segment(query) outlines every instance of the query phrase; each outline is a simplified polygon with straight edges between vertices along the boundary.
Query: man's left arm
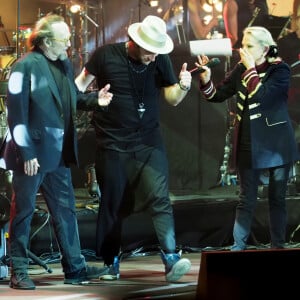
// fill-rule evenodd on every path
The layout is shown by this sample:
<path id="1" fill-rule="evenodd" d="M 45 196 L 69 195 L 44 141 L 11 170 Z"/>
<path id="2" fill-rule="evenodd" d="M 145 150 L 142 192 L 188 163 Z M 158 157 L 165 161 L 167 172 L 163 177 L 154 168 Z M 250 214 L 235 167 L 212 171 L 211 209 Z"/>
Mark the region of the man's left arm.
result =
<path id="1" fill-rule="evenodd" d="M 192 79 L 191 73 L 187 70 L 187 63 L 183 63 L 179 76 L 179 82 L 173 85 L 164 88 L 164 97 L 167 102 L 171 105 L 175 106 L 179 104 L 184 98 L 187 94 L 191 87 L 191 83 Z"/>

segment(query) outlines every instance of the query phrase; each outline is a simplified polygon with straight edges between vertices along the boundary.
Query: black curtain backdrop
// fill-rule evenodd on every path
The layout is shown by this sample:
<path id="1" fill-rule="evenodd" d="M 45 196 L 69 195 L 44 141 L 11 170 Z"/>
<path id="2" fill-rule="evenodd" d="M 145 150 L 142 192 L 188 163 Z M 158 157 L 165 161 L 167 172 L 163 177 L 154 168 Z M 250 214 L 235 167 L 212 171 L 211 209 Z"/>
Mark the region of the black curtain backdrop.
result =
<path id="1" fill-rule="evenodd" d="M 228 128 L 228 103 L 210 104 L 202 100 L 198 87 L 197 75 L 194 75 L 192 88 L 182 103 L 175 107 L 168 106 L 162 98 L 161 105 L 161 125 L 168 153 L 170 170 L 170 191 L 203 191 L 220 183 L 220 168 L 223 162 L 225 139 Z M 17 7 L 17 1 L 8 1 L 0 0 L 1 8 L 0 16 L 11 44 L 15 46 L 15 37 L 18 12 L 20 16 L 20 23 L 22 35 L 25 29 L 31 29 L 38 18 L 49 12 L 54 11 L 61 13 L 69 24 L 73 35 L 72 40 L 73 44 L 70 53 L 74 65 L 75 75 L 79 73 L 85 61 L 96 47 L 104 44 L 118 42 L 127 40 L 127 29 L 129 24 L 140 21 L 147 15 L 151 14 L 158 15 L 156 8 L 152 8 L 143 0 L 112 1 L 99 0 L 77 1 L 83 5 L 84 10 L 81 14 L 73 15 L 69 12 L 70 1 L 44 0 L 20 1 L 20 7 Z M 181 1 L 169 0 L 160 2 L 162 9 L 161 17 L 169 14 L 170 18 L 166 20 L 168 31 L 175 41 L 175 48 L 171 55 L 177 75 L 183 63 L 188 61 L 188 67 L 193 69 L 196 58 L 191 56 L 188 45 L 190 33 L 189 18 L 187 8 L 187 0 L 182 1 L 184 9 L 182 30 L 187 38 L 186 43 L 180 41 L 174 22 L 177 17 L 174 7 Z M 93 134 L 88 132 L 79 140 L 80 162 L 80 168 L 72 168 L 73 176 L 73 183 L 75 188 L 84 187 L 86 180 L 85 167 L 92 162 L 95 143 Z M 220 57 L 221 63 L 213 69 L 213 77 L 216 82 L 222 79 L 225 75 L 225 57 Z M 6 46 L 1 33 L 0 49 Z M 24 41 L 21 37 L 21 51 L 26 50 Z M 295 107 L 293 103 L 293 111 L 296 111 Z M 1 69 L 7 67 L 0 65 Z M 87 16 L 94 21 L 90 21 Z M 4 56 L 0 54 L 0 59 Z"/>

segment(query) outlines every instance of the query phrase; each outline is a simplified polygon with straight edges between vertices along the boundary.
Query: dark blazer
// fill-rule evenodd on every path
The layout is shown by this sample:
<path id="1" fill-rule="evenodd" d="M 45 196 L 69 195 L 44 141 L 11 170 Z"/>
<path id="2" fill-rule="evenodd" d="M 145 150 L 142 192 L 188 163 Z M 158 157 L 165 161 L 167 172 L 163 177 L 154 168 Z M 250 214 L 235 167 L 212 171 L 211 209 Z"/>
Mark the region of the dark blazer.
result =
<path id="1" fill-rule="evenodd" d="M 242 74 L 245 72 L 245 68 L 242 64 L 238 64 L 222 83 L 217 86 L 215 95 L 207 100 L 213 102 L 222 102 L 235 95 L 237 104 L 237 122 L 242 114 L 245 99 L 247 96 L 250 115 L 250 128 L 251 144 L 252 164 L 253 168 L 269 168 L 295 162 L 299 159 L 299 155 L 298 146 L 295 139 L 295 135 L 288 110 L 288 94 L 290 78 L 290 68 L 285 62 L 271 64 L 264 73 L 260 74 L 261 80 L 261 84 L 248 96 Z M 239 126 L 239 122 L 235 123 Z"/>
<path id="2" fill-rule="evenodd" d="M 40 53 L 36 52 L 30 52 L 22 57 L 13 65 L 8 83 L 7 100 L 7 111 L 8 131 L 1 148 L 0 154 L 1 158 L 0 163 L 0 167 L 11 170 L 23 169 L 24 161 L 37 158 L 40 165 L 40 171 L 45 172 L 51 171 L 58 167 L 61 161 L 64 135 L 64 124 L 62 103 L 62 99 L 53 76 L 48 65 L 47 59 Z M 68 59 L 63 62 L 68 80 L 68 86 L 62 87 L 70 90 L 71 110 L 71 115 L 69 135 L 68 140 L 73 142 L 68 143 L 67 153 L 70 158 L 70 163 L 78 164 L 77 135 L 75 122 L 76 114 L 76 108 L 87 110 L 91 110 L 97 106 L 97 93 L 84 94 L 79 92 L 74 82 L 72 66 Z"/>

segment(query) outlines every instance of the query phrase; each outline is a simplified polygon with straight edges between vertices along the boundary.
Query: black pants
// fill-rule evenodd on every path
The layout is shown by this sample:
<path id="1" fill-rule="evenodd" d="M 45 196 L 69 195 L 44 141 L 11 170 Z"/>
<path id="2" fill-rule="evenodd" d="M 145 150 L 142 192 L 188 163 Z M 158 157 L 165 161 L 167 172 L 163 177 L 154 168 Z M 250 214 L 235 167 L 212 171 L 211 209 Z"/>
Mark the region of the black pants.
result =
<path id="1" fill-rule="evenodd" d="M 148 147 L 144 149 L 136 152 L 127 153 L 108 150 L 98 150 L 96 156 L 96 163 L 95 165 L 97 177 L 101 192 L 101 199 L 97 223 L 97 241 L 96 245 L 97 255 L 103 258 L 105 264 L 110 265 L 113 261 L 113 257 L 118 255 L 121 248 L 121 236 L 123 219 L 133 212 L 138 212 L 147 210 L 151 216 L 158 240 L 162 249 L 167 253 L 174 253 L 176 249 L 173 210 L 169 199 L 168 180 L 168 162 L 164 148 L 158 148 Z M 144 224 L 140 224 L 142 232 Z"/>

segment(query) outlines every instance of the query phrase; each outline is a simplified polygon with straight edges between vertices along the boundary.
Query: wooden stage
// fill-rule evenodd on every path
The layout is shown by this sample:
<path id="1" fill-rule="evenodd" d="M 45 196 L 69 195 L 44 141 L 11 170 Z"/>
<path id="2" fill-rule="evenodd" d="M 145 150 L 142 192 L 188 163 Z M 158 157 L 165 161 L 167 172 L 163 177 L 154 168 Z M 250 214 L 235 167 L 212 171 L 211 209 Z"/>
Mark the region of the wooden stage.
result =
<path id="1" fill-rule="evenodd" d="M 38 197 L 36 211 L 33 221 L 30 249 L 48 267 L 48 271 L 42 266 L 33 261 L 30 270 L 30 274 L 36 285 L 36 291 L 22 291 L 9 288 L 9 269 L 8 275 L 0 279 L 0 299 L 62 300 L 73 299 L 101 299 L 114 300 L 125 299 L 173 299 L 236 300 L 249 299 L 242 297 L 218 297 L 198 295 L 200 272 L 205 272 L 201 276 L 203 284 L 209 281 L 209 274 L 205 274 L 208 260 L 205 260 L 204 270 L 201 264 L 203 253 L 233 253 L 228 251 L 232 241 L 232 230 L 235 213 L 235 207 L 238 201 L 238 186 L 215 187 L 206 192 L 188 193 L 173 192 L 170 194 L 173 206 L 176 226 L 177 246 L 192 263 L 191 271 L 176 283 L 166 283 L 164 276 L 164 267 L 159 255 L 156 237 L 149 217 L 143 213 L 132 215 L 125 221 L 123 231 L 122 259 L 120 267 L 121 275 L 120 280 L 111 282 L 95 280 L 83 285 L 63 285 L 63 275 L 59 261 L 59 254 L 48 212 L 44 204 L 42 197 Z M 265 274 L 266 280 L 276 274 L 282 278 L 287 278 L 292 271 L 300 269 L 300 194 L 287 195 L 288 221 L 286 250 L 292 249 L 296 251 L 293 255 L 274 257 L 275 272 L 268 273 L 269 266 L 264 269 L 265 257 L 258 254 L 269 250 L 268 217 L 268 203 L 264 197 L 258 198 L 257 209 L 249 242 L 249 250 L 258 253 L 252 265 L 256 268 L 253 272 L 259 270 L 259 274 Z M 98 205 L 98 200 L 90 197 L 85 189 L 76 190 L 77 203 L 77 214 L 82 247 L 82 254 L 86 256 L 88 263 L 102 266 L 103 262 L 94 256 L 95 242 L 94 236 Z M 238 265 L 244 266 L 243 262 L 230 259 L 226 254 L 220 264 L 217 259 L 221 271 L 213 275 L 213 282 L 217 282 L 218 287 L 228 277 L 227 270 L 232 270 Z M 285 261 L 289 270 L 283 270 L 280 261 Z M 241 285 L 234 280 L 230 280 L 229 284 L 236 286 Z M 3 241 L 0 245 L 0 257 L 3 252 Z M 285 286 L 281 286 L 281 292 L 287 293 Z M 238 271 L 239 277 L 243 275 L 242 271 Z M 225 263 L 230 261 L 232 267 Z M 249 261 L 246 253 L 245 261 Z M 8 261 L 2 259 L 2 264 Z M 227 283 L 227 290 L 231 291 Z"/>

